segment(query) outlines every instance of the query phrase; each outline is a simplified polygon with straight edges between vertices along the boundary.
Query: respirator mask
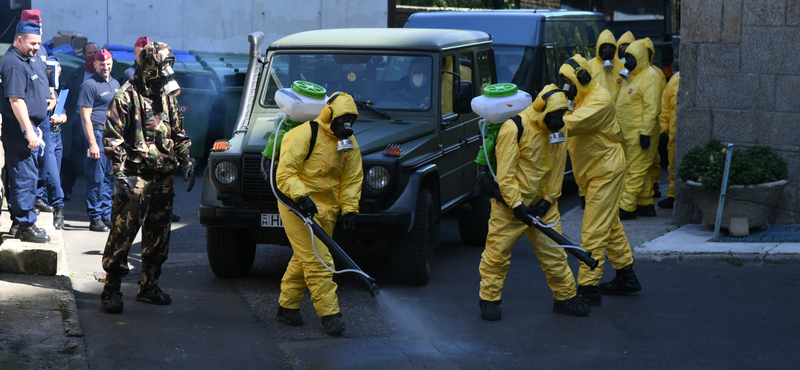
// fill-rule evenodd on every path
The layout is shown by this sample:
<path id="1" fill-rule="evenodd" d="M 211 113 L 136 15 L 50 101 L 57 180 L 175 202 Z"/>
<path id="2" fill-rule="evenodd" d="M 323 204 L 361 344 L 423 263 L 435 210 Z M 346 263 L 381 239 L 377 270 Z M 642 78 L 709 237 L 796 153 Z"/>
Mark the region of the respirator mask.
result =
<path id="1" fill-rule="evenodd" d="M 565 124 L 563 120 L 563 117 L 567 109 L 560 109 L 562 110 L 553 111 L 547 114 L 544 119 L 544 123 L 551 132 L 549 136 L 549 140 L 551 144 L 555 144 L 564 142 L 565 138 L 564 133 L 559 131 Z"/>
<path id="2" fill-rule="evenodd" d="M 613 63 L 612 59 L 614 58 L 614 51 L 608 48 L 601 50 L 600 56 L 603 61 L 603 66 L 604 70 L 609 70 L 613 69 Z"/>
<path id="3" fill-rule="evenodd" d="M 412 78 L 412 84 L 416 87 L 420 87 L 426 82 L 426 78 L 423 72 L 418 74 L 414 74 Z"/>
<path id="4" fill-rule="evenodd" d="M 627 58 L 626 57 L 625 68 L 620 72 L 620 76 L 627 80 L 628 79 L 630 78 L 631 72 L 632 71 L 636 68 L 637 64 L 636 59 L 632 56 L 633 55 L 629 56 L 631 54 L 626 54 Z"/>
<path id="5" fill-rule="evenodd" d="M 568 100 L 568 108 L 570 111 L 574 111 L 574 104 L 573 100 L 577 95 L 577 87 L 573 84 L 570 82 L 565 82 L 565 84 L 562 91 L 563 91 Z"/>
<path id="6" fill-rule="evenodd" d="M 162 63 L 160 71 L 161 71 L 159 76 L 158 83 L 164 86 L 164 93 L 171 96 L 176 94 L 180 91 L 180 87 L 174 79 L 175 75 L 170 62 L 166 61 Z"/>
<path id="7" fill-rule="evenodd" d="M 626 61 L 626 54 L 625 52 L 627 48 L 630 44 L 624 44 L 619 46 L 618 55 L 619 58 L 622 63 L 625 63 Z"/>
<path id="8" fill-rule="evenodd" d="M 338 117 L 331 122 L 331 129 L 333 133 L 339 140 L 337 143 L 337 152 L 346 152 L 354 149 L 353 141 L 350 138 L 354 132 L 352 126 L 355 120 L 354 115 L 348 115 L 350 114 Z"/>

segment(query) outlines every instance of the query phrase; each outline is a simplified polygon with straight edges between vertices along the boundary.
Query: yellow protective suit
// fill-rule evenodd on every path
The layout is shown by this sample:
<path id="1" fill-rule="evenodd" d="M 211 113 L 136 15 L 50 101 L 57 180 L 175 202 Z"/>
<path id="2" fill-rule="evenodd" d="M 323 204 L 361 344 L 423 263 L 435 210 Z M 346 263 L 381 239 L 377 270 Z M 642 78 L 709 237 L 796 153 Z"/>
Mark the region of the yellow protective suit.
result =
<path id="1" fill-rule="evenodd" d="M 523 132 L 518 143 L 518 128 L 512 120 L 506 121 L 500 129 L 496 144 L 497 169 L 496 176 L 500 191 L 506 203 L 515 207 L 522 203 L 531 207 L 544 198 L 552 204 L 542 220 L 547 224 L 558 223 L 553 229 L 561 233 L 560 217 L 557 201 L 561 194 L 561 188 L 566 161 L 567 151 L 564 144 L 549 144 L 550 132 L 542 121 L 547 113 L 568 108 L 565 94 L 556 93 L 548 97 L 544 110 L 540 112 L 534 108 L 536 101 L 521 113 Z M 514 245 L 524 233 L 533 245 L 535 254 L 539 260 L 555 299 L 566 300 L 576 296 L 575 280 L 567 262 L 567 256 L 563 249 L 547 246 L 545 235 L 534 227 L 530 227 L 515 217 L 512 209 L 492 199 L 487 242 L 478 268 L 481 276 L 480 298 L 489 301 L 501 300 L 501 294 L 510 263 L 511 251 Z M 558 88 L 551 84 L 543 89 L 539 96 Z"/>
<path id="2" fill-rule="evenodd" d="M 568 137 L 568 146 L 577 185 L 585 191 L 586 206 L 584 211 L 581 235 L 581 246 L 590 252 L 593 258 L 598 259 L 599 265 L 594 271 L 581 262 L 578 277 L 578 286 L 597 286 L 602 276 L 604 259 L 607 253 L 614 269 L 620 269 L 633 264 L 633 255 L 619 218 L 618 206 L 624 183 L 626 161 L 621 143 L 622 137 L 617 121 L 615 105 L 608 90 L 597 84 L 583 85 L 577 84 L 578 92 L 574 101 L 575 109 L 564 117 L 566 133 Z M 575 69 L 567 63 L 560 67 L 560 73 L 575 83 L 577 79 Z M 584 67 L 585 61 L 579 54 L 571 58 Z"/>
<path id="3" fill-rule="evenodd" d="M 280 161 L 277 168 L 276 179 L 278 189 L 296 202 L 307 195 L 316 205 L 318 212 L 313 218 L 331 236 L 339 211 L 343 214 L 358 213 L 363 177 L 361 154 L 356 139 L 352 137 L 354 149 L 349 152 L 337 152 L 337 137 L 333 135 L 330 125 L 334 118 L 347 114 L 358 114 L 356 106 L 351 96 L 343 93 L 331 100 L 315 120 L 318 124 L 318 134 L 311 156 L 306 161 L 311 137 L 311 125 L 307 122 L 294 128 L 285 134 L 281 146 Z M 312 247 L 312 234 L 301 218 L 279 203 L 279 212 L 294 253 L 281 282 L 280 306 L 289 309 L 299 309 L 306 287 L 310 291 L 311 299 L 319 317 L 339 313 L 338 298 L 336 294 L 337 285 L 332 280 L 333 274 L 317 258 Z M 319 255 L 325 263 L 333 268 L 333 261 L 328 249 L 318 238 L 314 237 L 314 245 Z"/>
<path id="4" fill-rule="evenodd" d="M 621 58 L 619 54 L 620 46 L 624 44 L 630 44 L 634 42 L 635 38 L 632 32 L 630 31 L 626 31 L 617 41 L 617 51 L 616 56 L 617 54 L 617 60 L 620 60 Z"/>
<path id="5" fill-rule="evenodd" d="M 657 150 L 654 160 L 650 167 L 648 176 L 651 183 L 656 185 L 660 182 L 661 168 L 660 164 L 661 162 L 660 155 Z M 662 94 L 666 84 L 666 78 L 662 70 L 653 65 L 652 61 L 652 57 L 650 57 L 648 60 L 652 72 L 658 75 L 658 77 L 661 82 L 661 88 Z M 649 38 L 644 38 L 643 40 L 649 52 L 649 55 L 654 56 L 655 52 L 654 44 L 652 42 Z M 660 142 L 660 135 L 658 135 L 653 143 L 651 139 L 651 145 L 659 146 Z M 660 133 L 666 133 L 667 128 L 660 124 Z"/>
<path id="6" fill-rule="evenodd" d="M 592 80 L 605 88 L 611 93 L 613 101 L 616 101 L 622 82 L 622 79 L 619 73 L 624 67 L 622 62 L 617 58 L 611 59 L 614 65 L 612 69 L 606 71 L 603 67 L 603 61 L 600 55 L 601 46 L 605 44 L 610 44 L 614 46 L 616 55 L 616 43 L 613 34 L 610 30 L 606 29 L 598 37 L 596 49 L 596 56 L 589 61 L 589 67 L 592 76 Z"/>
<path id="7" fill-rule="evenodd" d="M 658 142 L 657 138 L 660 134 L 660 127 L 658 123 L 658 116 L 660 112 L 661 94 L 660 81 L 657 76 L 650 68 L 645 41 L 637 40 L 628 47 L 627 53 L 633 55 L 637 61 L 636 68 L 632 71 L 629 79 L 624 81 L 616 103 L 618 124 L 623 135 L 623 146 L 627 163 L 625 178 L 625 188 L 620 203 L 620 208 L 628 212 L 635 212 L 638 205 L 649 206 L 654 204 L 652 183 L 649 176 L 649 169 L 657 152 Z M 642 149 L 640 142 L 640 135 L 650 136 L 651 144 L 648 149 Z"/>
<path id="8" fill-rule="evenodd" d="M 661 113 L 659 117 L 661 127 L 667 127 L 669 135 L 669 139 L 667 147 L 669 164 L 668 166 L 669 176 L 668 175 L 669 186 L 667 192 L 668 197 L 675 197 L 674 183 L 675 159 L 675 143 L 677 115 L 677 96 L 679 85 L 680 73 L 676 73 L 671 78 L 664 91 L 662 98 Z"/>

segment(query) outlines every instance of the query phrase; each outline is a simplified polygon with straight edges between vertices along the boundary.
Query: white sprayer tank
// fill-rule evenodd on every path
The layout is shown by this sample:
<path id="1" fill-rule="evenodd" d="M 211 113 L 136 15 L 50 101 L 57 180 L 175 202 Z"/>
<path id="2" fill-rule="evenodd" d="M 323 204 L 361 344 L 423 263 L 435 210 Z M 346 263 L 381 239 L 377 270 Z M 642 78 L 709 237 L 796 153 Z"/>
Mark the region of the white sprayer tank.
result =
<path id="1" fill-rule="evenodd" d="M 287 118 L 295 122 L 304 122 L 315 119 L 320 113 L 325 106 L 327 100 L 326 91 L 323 87 L 313 83 L 305 81 L 295 81 L 290 88 L 283 88 L 278 90 L 275 95 L 275 100 L 280 109 L 287 114 Z"/>
<path id="2" fill-rule="evenodd" d="M 502 123 L 526 109 L 532 102 L 532 98 L 530 94 L 524 91 L 519 90 L 515 84 L 507 83 L 501 83 L 488 86 L 484 88 L 483 95 L 473 98 L 471 102 L 472 110 L 485 119 L 488 123 Z"/>

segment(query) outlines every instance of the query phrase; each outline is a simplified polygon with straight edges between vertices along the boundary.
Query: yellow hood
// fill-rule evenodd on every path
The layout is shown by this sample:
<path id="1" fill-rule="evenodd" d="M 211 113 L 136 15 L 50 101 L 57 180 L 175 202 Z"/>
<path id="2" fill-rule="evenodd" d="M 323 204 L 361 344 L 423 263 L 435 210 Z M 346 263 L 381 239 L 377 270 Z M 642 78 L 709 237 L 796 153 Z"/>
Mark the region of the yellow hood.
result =
<path id="1" fill-rule="evenodd" d="M 576 100 L 580 99 L 594 84 L 591 80 L 588 84 L 580 84 L 576 75 L 582 70 L 584 70 L 591 75 L 591 70 L 589 64 L 586 59 L 579 54 L 577 54 L 570 58 L 570 59 L 576 62 L 579 66 L 577 69 L 567 62 L 562 65 L 559 70 L 559 73 L 567 78 L 574 83 L 578 91 L 576 98 Z"/>
<path id="2" fill-rule="evenodd" d="M 349 94 L 342 92 L 334 92 L 330 97 L 326 105 L 322 110 L 319 116 L 314 120 L 328 132 L 331 132 L 330 125 L 333 119 L 337 118 L 346 114 L 353 114 L 358 115 L 358 111 L 355 103 L 353 99 Z"/>

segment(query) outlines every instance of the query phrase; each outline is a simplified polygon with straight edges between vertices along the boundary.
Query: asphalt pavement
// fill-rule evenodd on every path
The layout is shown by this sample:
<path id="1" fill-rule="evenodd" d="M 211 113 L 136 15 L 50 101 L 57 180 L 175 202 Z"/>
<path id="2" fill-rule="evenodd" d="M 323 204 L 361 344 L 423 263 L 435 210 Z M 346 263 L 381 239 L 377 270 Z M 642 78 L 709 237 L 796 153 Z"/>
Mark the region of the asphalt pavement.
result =
<path id="1" fill-rule="evenodd" d="M 606 369 L 614 366 L 593 366 L 597 358 L 628 368 L 678 367 L 687 368 L 719 368 L 756 363 L 762 368 L 796 360 L 798 322 L 791 306 L 797 305 L 797 282 L 791 267 L 800 265 L 800 243 L 710 243 L 713 232 L 700 230 L 699 224 L 674 225 L 669 211 L 658 209 L 658 217 L 622 221 L 636 260 L 646 290 L 658 275 L 663 294 L 642 298 L 604 297 L 604 304 L 585 319 L 549 314 L 551 302 L 519 290 L 532 289 L 540 297 L 548 295 L 540 276 L 526 272 L 539 268 L 525 240 L 516 245 L 504 303 L 504 321 L 495 324 L 476 320 L 477 299 L 441 301 L 447 291 L 466 283 L 441 272 L 424 288 L 386 284 L 379 300 L 369 299 L 351 279 L 338 278 L 340 302 L 348 302 L 346 337 L 329 339 L 319 329 L 308 301 L 300 308 L 309 325 L 288 329 L 273 319 L 280 276 L 291 251 L 261 245 L 252 278 L 230 281 L 214 278 L 207 265 L 204 245 L 196 242 L 204 230 L 197 221 L 196 206 L 199 190 L 187 196 L 185 185 L 178 181 L 174 208 L 182 218 L 172 229 L 173 247 L 161 282 L 174 299 L 170 306 L 154 306 L 135 301 L 141 239 L 136 240 L 129 260 L 134 270 L 123 282 L 125 312 L 119 316 L 102 313 L 98 298 L 103 285 L 94 280 L 107 234 L 88 231 L 88 221 L 80 199 L 67 203 L 67 221 L 63 231 L 53 230 L 48 213 L 39 220 L 54 240 L 46 246 L 26 244 L 10 237 L 0 247 L 3 270 L 0 274 L 0 369 L 177 368 L 222 368 L 367 369 L 381 366 L 396 369 L 464 369 L 553 367 L 558 364 Z M 437 250 L 437 271 L 445 271 L 459 260 L 477 269 L 480 247 L 464 255 L 458 240 L 443 234 L 443 247 Z M 681 302 L 684 286 L 674 274 L 677 266 L 694 265 L 681 270 L 700 283 L 711 283 L 726 287 L 707 294 L 708 299 Z M 744 298 L 768 301 L 766 308 L 732 310 L 723 303 L 741 299 L 737 287 L 763 279 L 763 297 Z M 57 251 L 56 274 L 35 274 L 23 256 L 40 249 Z M 729 341 L 734 353 L 739 345 L 753 351 L 745 362 L 733 355 L 709 363 L 712 340 Z M 562 215 L 564 234 L 579 243 L 582 211 L 578 206 Z M 702 336 L 688 335 L 674 324 L 712 313 Z M 584 349 L 572 342 L 591 332 L 603 332 L 610 349 Z M 761 340 L 745 345 L 733 341 L 748 341 L 747 331 L 766 329 L 795 340 L 773 342 Z M 673 359 L 639 344 L 647 336 L 662 336 L 661 349 L 686 357 Z M 477 284 L 476 272 L 463 292 L 474 295 Z M 787 318 L 783 325 L 765 321 L 769 314 Z M 0 229 L 5 232 L 11 223 L 4 209 Z M 728 283 L 713 280 L 734 273 L 737 280 Z M 766 278 L 761 269 L 774 267 L 775 278 Z M 674 304 L 686 308 L 664 313 L 662 307 Z M 654 322 L 646 327 L 629 324 L 635 320 Z M 444 319 L 432 313 L 440 310 L 453 313 Z M 544 318 L 530 323 L 520 320 L 544 314 Z M 487 342 L 483 334 L 509 339 Z M 443 228 L 453 228 L 452 219 L 442 224 Z M 379 275 L 381 266 L 366 266 Z M 566 361 L 563 353 L 575 353 Z M 74 193 L 82 194 L 80 182 Z M 380 317 L 367 314 L 379 310 Z M 653 312 L 652 320 L 642 315 Z M 512 286 L 511 280 L 525 281 Z"/>

